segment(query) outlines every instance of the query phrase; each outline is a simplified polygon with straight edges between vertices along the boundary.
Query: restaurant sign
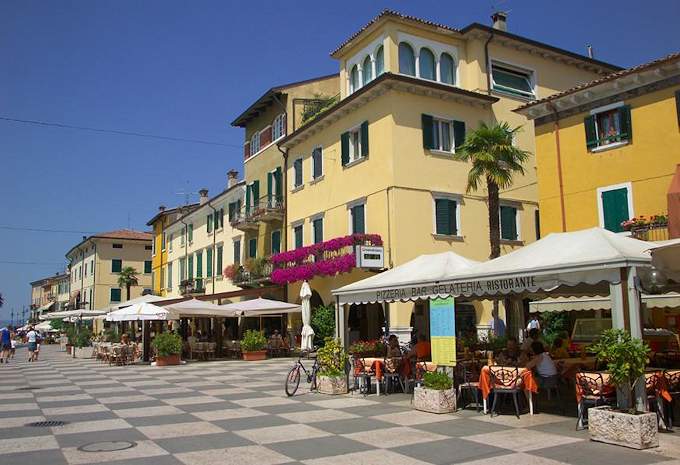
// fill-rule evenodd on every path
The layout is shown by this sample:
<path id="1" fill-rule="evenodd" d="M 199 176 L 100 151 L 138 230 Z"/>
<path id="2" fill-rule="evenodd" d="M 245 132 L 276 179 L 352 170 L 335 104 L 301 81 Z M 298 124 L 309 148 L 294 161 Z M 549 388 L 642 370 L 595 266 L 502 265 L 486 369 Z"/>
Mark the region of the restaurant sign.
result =
<path id="1" fill-rule="evenodd" d="M 456 358 L 455 307 L 454 297 L 447 297 L 449 298 L 434 299 L 430 301 L 430 328 L 431 352 L 432 362 L 439 366 L 454 366 Z"/>

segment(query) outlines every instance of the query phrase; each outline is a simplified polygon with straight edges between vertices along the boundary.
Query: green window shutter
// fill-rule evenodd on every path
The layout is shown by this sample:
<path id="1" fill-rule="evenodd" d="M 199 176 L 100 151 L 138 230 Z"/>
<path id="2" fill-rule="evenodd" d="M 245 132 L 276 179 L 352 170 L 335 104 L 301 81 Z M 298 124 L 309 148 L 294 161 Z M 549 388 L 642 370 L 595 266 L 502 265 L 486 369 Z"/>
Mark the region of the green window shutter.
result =
<path id="1" fill-rule="evenodd" d="M 294 231 L 295 249 L 299 248 L 303 246 L 303 241 L 302 226 L 295 226 Z"/>
<path id="2" fill-rule="evenodd" d="M 586 140 L 586 144 L 588 149 L 592 149 L 598 146 L 596 128 L 595 115 L 590 115 L 584 118 L 584 123 Z"/>
<path id="3" fill-rule="evenodd" d="M 630 105 L 624 105 L 618 109 L 620 125 L 620 131 L 621 139 L 631 141 L 632 139 L 631 111 Z"/>
<path id="4" fill-rule="evenodd" d="M 255 258 L 257 254 L 257 238 L 253 238 L 249 240 L 249 258 Z"/>
<path id="5" fill-rule="evenodd" d="M 238 264 L 240 264 L 241 257 L 240 246 L 241 242 L 239 241 L 234 241 L 233 244 L 233 263 Z M 219 273 L 219 269 L 218 267 L 218 271 Z"/>
<path id="6" fill-rule="evenodd" d="M 280 251 L 281 237 L 281 232 L 277 230 L 272 233 L 271 240 L 271 252 L 272 254 L 279 253 Z"/>
<path id="7" fill-rule="evenodd" d="M 196 258 L 196 277 L 199 278 L 203 276 L 203 256 L 202 251 L 195 254 Z"/>
<path id="8" fill-rule="evenodd" d="M 120 302 L 121 300 L 121 289 L 117 288 L 111 288 L 110 291 L 110 301 L 113 302 Z"/>
<path id="9" fill-rule="evenodd" d="M 223 249 L 222 245 L 217 247 L 216 260 L 216 268 L 221 275 L 223 272 L 222 266 L 223 262 Z"/>
<path id="10" fill-rule="evenodd" d="M 194 275 L 194 271 L 193 264 L 194 264 L 193 255 L 190 255 L 188 258 L 188 274 L 187 279 L 193 279 Z"/>
<path id="11" fill-rule="evenodd" d="M 454 119 L 453 124 L 454 142 L 454 146 L 456 149 L 460 147 L 464 143 L 466 135 L 466 126 L 464 121 L 455 121 Z"/>
<path id="12" fill-rule="evenodd" d="M 303 183 L 302 162 L 302 158 L 294 160 L 293 165 L 294 163 L 294 183 L 295 187 L 301 186 Z"/>
<path id="13" fill-rule="evenodd" d="M 274 179 L 275 188 L 276 196 L 277 200 L 280 200 L 282 196 L 282 171 L 281 167 L 277 167 L 275 172 Z"/>
<path id="14" fill-rule="evenodd" d="M 239 199 L 236 204 L 236 213 L 239 214 L 241 209 L 242 209 L 243 205 L 242 206 L 242 201 L 243 200 Z"/>
<path id="15" fill-rule="evenodd" d="M 456 220 L 456 202 L 448 199 L 435 199 L 436 229 L 436 234 L 447 235 L 457 235 Z"/>
<path id="16" fill-rule="evenodd" d="M 432 116 L 426 114 L 422 114 L 421 117 L 422 125 L 423 147 L 429 150 L 434 148 L 433 118 Z"/>
<path id="17" fill-rule="evenodd" d="M 313 239 L 314 243 L 319 243 L 323 241 L 323 220 L 319 218 L 319 219 L 314 220 L 313 225 L 314 236 Z"/>
<path id="18" fill-rule="evenodd" d="M 113 273 L 117 273 L 121 271 L 122 269 L 122 260 L 120 259 L 113 259 L 112 261 L 112 265 L 111 270 Z"/>
<path id="19" fill-rule="evenodd" d="M 349 136 L 350 138 L 349 132 L 345 132 L 341 134 L 341 163 L 343 167 L 349 163 Z"/>
<path id="20" fill-rule="evenodd" d="M 613 232 L 619 232 L 623 231 L 621 223 L 631 218 L 628 208 L 628 192 L 627 188 L 606 191 L 601 193 L 601 197 L 604 222 L 604 228 Z"/>
<path id="21" fill-rule="evenodd" d="M 235 217 L 236 205 L 233 201 L 232 203 L 229 203 L 228 208 L 228 212 L 229 220 L 230 222 L 234 220 Z"/>
<path id="22" fill-rule="evenodd" d="M 252 188 L 252 194 L 255 207 L 259 207 L 260 192 L 259 189 L 259 180 L 255 180 L 257 181 L 253 181 Z"/>
<path id="23" fill-rule="evenodd" d="M 144 262 L 144 273 L 151 273 L 152 271 L 152 261 L 148 260 Z"/>
<path id="24" fill-rule="evenodd" d="M 365 219 L 364 215 L 365 209 L 364 205 L 358 205 L 352 208 L 352 230 L 353 234 L 365 234 Z"/>
<path id="25" fill-rule="evenodd" d="M 364 121 L 361 125 L 360 129 L 361 145 L 361 157 L 367 157 L 369 153 L 369 143 L 368 122 Z"/>
<path id="26" fill-rule="evenodd" d="M 208 214 L 207 217 L 206 225 L 207 229 L 207 233 L 211 233 L 212 231 L 213 220 L 213 216 L 212 214 Z"/>
<path id="27" fill-rule="evenodd" d="M 188 238 L 189 242 L 192 242 L 193 240 L 193 224 L 189 224 L 188 227 Z"/>
<path id="28" fill-rule="evenodd" d="M 251 198 L 251 187 L 249 184 L 246 188 L 246 214 L 247 216 L 250 212 Z"/>
<path id="29" fill-rule="evenodd" d="M 501 239 L 508 240 L 517 240 L 517 236 L 516 213 L 517 211 L 515 207 L 502 206 L 500 207 L 501 225 Z"/>
<path id="30" fill-rule="evenodd" d="M 206 270 L 206 276 L 208 277 L 212 277 L 213 273 L 213 252 L 212 248 L 208 248 L 207 250 L 206 248 L 206 261 L 207 265 Z"/>
<path id="31" fill-rule="evenodd" d="M 273 185 L 273 173 L 268 171 L 267 176 L 267 197 L 269 204 L 270 205 L 271 205 L 272 197 L 273 191 L 272 193 Z"/>
<path id="32" fill-rule="evenodd" d="M 220 227 L 223 227 L 224 225 L 224 208 L 220 208 L 219 213 L 220 223 Z"/>

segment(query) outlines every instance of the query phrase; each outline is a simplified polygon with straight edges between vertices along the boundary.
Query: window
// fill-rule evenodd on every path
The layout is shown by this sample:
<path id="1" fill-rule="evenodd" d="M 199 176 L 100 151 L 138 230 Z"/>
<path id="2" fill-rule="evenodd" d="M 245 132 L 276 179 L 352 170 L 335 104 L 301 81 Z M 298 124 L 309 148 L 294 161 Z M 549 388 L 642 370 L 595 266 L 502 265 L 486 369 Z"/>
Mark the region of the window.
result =
<path id="1" fill-rule="evenodd" d="M 436 65 L 434 55 L 430 50 L 426 48 L 422 48 L 420 51 L 419 60 L 419 73 L 420 77 L 425 79 L 432 80 L 436 80 Z"/>
<path id="2" fill-rule="evenodd" d="M 90 272 L 94 277 L 94 260 L 91 260 L 90 265 Z"/>
<path id="3" fill-rule="evenodd" d="M 375 63 L 376 77 L 381 75 L 384 71 L 384 51 L 383 46 L 380 46 L 376 52 Z"/>
<path id="4" fill-rule="evenodd" d="M 251 208 L 257 208 L 259 201 L 259 180 L 256 180 L 246 187 L 246 215 L 250 214 Z"/>
<path id="5" fill-rule="evenodd" d="M 111 272 L 114 273 L 118 273 L 121 271 L 122 267 L 122 260 L 120 259 L 112 259 L 111 266 Z"/>
<path id="6" fill-rule="evenodd" d="M 248 243 L 248 254 L 249 258 L 256 258 L 257 254 L 257 238 L 251 238 Z"/>
<path id="7" fill-rule="evenodd" d="M 188 227 L 188 242 L 191 244 L 193 241 L 193 224 L 189 224 Z"/>
<path id="8" fill-rule="evenodd" d="M 521 70 L 521 69 L 495 63 L 492 63 L 491 67 L 492 71 L 492 87 L 494 90 L 520 97 L 534 99 L 535 95 L 532 80 L 532 72 L 527 70 Z"/>
<path id="9" fill-rule="evenodd" d="M 192 279 L 194 278 L 194 264 L 193 255 L 189 255 L 187 258 L 187 279 L 191 280 Z"/>
<path id="10" fill-rule="evenodd" d="M 208 213 L 206 222 L 207 232 L 209 235 L 212 231 L 213 223 L 213 215 Z"/>
<path id="11" fill-rule="evenodd" d="M 294 178 L 294 188 L 300 187 L 303 183 L 302 162 L 302 158 L 297 158 L 299 159 L 294 160 L 293 164 Z"/>
<path id="12" fill-rule="evenodd" d="M 268 192 L 267 196 L 268 206 L 272 208 L 276 208 L 279 204 L 279 202 L 282 198 L 281 187 L 281 168 L 277 167 L 276 169 L 267 173 L 267 180 Z"/>
<path id="13" fill-rule="evenodd" d="M 237 203 L 235 202 L 231 202 L 228 206 L 228 218 L 230 223 L 235 221 L 236 218 L 238 213 Z"/>
<path id="14" fill-rule="evenodd" d="M 165 251 L 166 249 L 166 235 L 164 231 L 161 235 L 161 241 L 162 248 L 161 246 L 162 251 Z"/>
<path id="15" fill-rule="evenodd" d="M 112 246 L 112 248 L 117 249 L 121 249 L 123 248 L 123 244 L 117 243 L 113 243 Z"/>
<path id="16" fill-rule="evenodd" d="M 515 241 L 519 240 L 517 217 L 518 210 L 514 207 L 500 205 L 500 218 L 501 238 L 502 240 Z"/>
<path id="17" fill-rule="evenodd" d="M 215 222 L 215 229 L 219 229 L 223 228 L 224 224 L 224 209 L 223 207 L 218 210 L 219 215 L 218 216 L 219 220 L 219 224 L 218 226 L 218 221 L 216 217 Z"/>
<path id="18" fill-rule="evenodd" d="M 455 84 L 455 64 L 453 58 L 447 53 L 443 53 L 440 58 L 440 81 L 444 83 L 451 84 Z"/>
<path id="19" fill-rule="evenodd" d="M 450 198 L 434 198 L 435 220 L 435 234 L 439 235 L 454 236 L 458 236 L 458 205 L 456 201 Z"/>
<path id="20" fill-rule="evenodd" d="M 168 241 L 168 248 L 169 252 L 172 252 L 173 250 L 173 243 L 174 235 L 172 232 L 169 236 Z"/>
<path id="21" fill-rule="evenodd" d="M 271 237 L 271 253 L 274 254 L 279 253 L 281 250 L 281 230 L 277 230 L 272 232 Z"/>
<path id="22" fill-rule="evenodd" d="M 159 287 L 162 288 L 164 287 L 165 281 L 166 272 L 167 268 L 166 267 L 162 267 L 160 271 Z M 152 280 L 152 285 L 154 284 L 154 280 Z"/>
<path id="23" fill-rule="evenodd" d="M 369 83 L 373 78 L 372 62 L 370 56 L 367 56 L 364 60 L 362 66 L 362 84 L 365 85 Z"/>
<path id="24" fill-rule="evenodd" d="M 312 178 L 317 179 L 321 177 L 323 173 L 322 160 L 322 147 L 315 147 L 312 152 Z"/>
<path id="25" fill-rule="evenodd" d="M 183 226 L 182 228 L 180 240 L 180 244 L 182 247 L 185 243 L 186 237 L 186 226 Z"/>
<path id="26" fill-rule="evenodd" d="M 199 251 L 195 253 L 196 268 L 196 277 L 200 279 L 203 275 L 203 255 L 202 251 Z"/>
<path id="27" fill-rule="evenodd" d="M 463 144 L 465 139 L 466 127 L 463 121 L 448 120 L 434 117 L 430 115 L 422 114 L 423 141 L 423 145 L 425 149 L 449 152 L 455 152 L 455 148 Z"/>
<path id="28" fill-rule="evenodd" d="M 273 140 L 276 140 L 282 137 L 286 134 L 285 119 L 285 113 L 276 116 L 272 124 Z"/>
<path id="29" fill-rule="evenodd" d="M 352 129 L 346 132 L 341 135 L 341 162 L 343 166 L 362 158 L 368 156 L 369 145 L 368 122 L 363 122 L 360 126 Z"/>
<path id="30" fill-rule="evenodd" d="M 350 74 L 350 93 L 352 93 L 356 91 L 360 87 L 359 82 L 359 75 L 358 66 L 356 65 L 351 69 Z"/>
<path id="31" fill-rule="evenodd" d="M 206 277 L 212 277 L 213 275 L 214 264 L 213 261 L 213 251 L 212 247 L 210 247 L 206 249 Z"/>
<path id="32" fill-rule="evenodd" d="M 318 243 L 323 242 L 323 217 L 319 217 L 312 220 L 313 243 Z"/>
<path id="33" fill-rule="evenodd" d="M 632 133 L 630 107 L 619 102 L 613 105 L 614 109 L 610 106 L 593 110 L 589 116 L 584 119 L 584 123 L 586 135 L 586 144 L 588 149 L 591 150 L 617 143 L 624 143 L 630 141 Z"/>
<path id="34" fill-rule="evenodd" d="M 179 279 L 180 282 L 186 279 L 186 260 L 185 258 L 181 258 L 180 260 Z"/>
<path id="35" fill-rule="evenodd" d="M 152 271 L 152 261 L 148 260 L 147 260 L 145 261 L 144 262 L 144 273 L 151 273 Z"/>
<path id="36" fill-rule="evenodd" d="M 621 223 L 628 220 L 634 216 L 632 198 L 632 187 L 629 182 L 624 184 L 616 185 L 597 189 L 598 199 L 598 205 L 600 221 L 600 226 L 613 232 L 619 232 L 624 231 Z"/>
<path id="37" fill-rule="evenodd" d="M 111 288 L 110 291 L 110 301 L 113 302 L 121 302 L 121 289 L 119 288 Z"/>
<path id="38" fill-rule="evenodd" d="M 236 239 L 233 243 L 233 263 L 238 264 L 240 264 L 241 260 L 241 241 Z"/>
<path id="39" fill-rule="evenodd" d="M 355 205 L 350 208 L 350 218 L 351 234 L 365 234 L 365 203 Z"/>
<path id="40" fill-rule="evenodd" d="M 223 247 L 222 245 L 218 245 L 216 251 L 216 270 L 218 270 L 220 275 L 224 274 L 223 273 Z"/>
<path id="41" fill-rule="evenodd" d="M 414 76 L 416 75 L 415 68 L 415 55 L 412 47 L 408 44 L 404 42 L 400 42 L 398 51 L 399 55 L 399 73 Z"/>
<path id="42" fill-rule="evenodd" d="M 261 133 L 257 132 L 251 136 L 250 149 L 250 155 L 253 155 L 260 151 L 260 134 Z"/>
<path id="43" fill-rule="evenodd" d="M 167 267 L 167 284 L 166 288 L 167 290 L 171 290 L 172 288 L 172 284 L 173 264 L 174 263 L 170 262 Z"/>
<path id="44" fill-rule="evenodd" d="M 303 246 L 303 224 L 299 224 L 293 227 L 294 246 L 294 249 L 297 249 Z"/>

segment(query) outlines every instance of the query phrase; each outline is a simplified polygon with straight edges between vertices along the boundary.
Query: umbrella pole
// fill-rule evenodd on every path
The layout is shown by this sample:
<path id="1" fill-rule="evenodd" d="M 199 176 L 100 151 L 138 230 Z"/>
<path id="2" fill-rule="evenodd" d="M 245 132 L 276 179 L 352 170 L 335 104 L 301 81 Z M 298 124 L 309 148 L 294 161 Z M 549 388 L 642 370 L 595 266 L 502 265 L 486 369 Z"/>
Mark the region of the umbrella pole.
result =
<path id="1" fill-rule="evenodd" d="M 149 339 L 150 333 L 150 322 L 145 320 L 142 326 L 143 350 L 143 362 L 149 362 L 150 358 L 150 337 Z"/>

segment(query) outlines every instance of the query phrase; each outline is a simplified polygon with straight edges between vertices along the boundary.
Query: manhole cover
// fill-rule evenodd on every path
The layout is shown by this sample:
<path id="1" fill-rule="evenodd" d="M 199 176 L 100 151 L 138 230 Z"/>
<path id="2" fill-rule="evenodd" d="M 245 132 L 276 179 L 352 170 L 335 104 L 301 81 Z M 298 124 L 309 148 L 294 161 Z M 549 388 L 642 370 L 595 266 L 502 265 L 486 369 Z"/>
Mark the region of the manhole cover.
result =
<path id="1" fill-rule="evenodd" d="M 22 387 L 15 389 L 18 390 L 34 390 L 41 389 L 41 387 L 31 386 L 24 386 L 26 387 Z"/>
<path id="2" fill-rule="evenodd" d="M 68 422 L 57 420 L 48 420 L 46 421 L 42 421 L 30 423 L 29 423 L 24 426 L 31 427 L 52 427 L 63 426 L 67 424 Z"/>
<path id="3" fill-rule="evenodd" d="M 133 442 L 125 441 L 106 441 L 102 442 L 98 442 L 88 444 L 78 447 L 78 450 L 86 452 L 107 452 L 118 451 L 127 449 L 135 447 L 137 444 Z"/>

